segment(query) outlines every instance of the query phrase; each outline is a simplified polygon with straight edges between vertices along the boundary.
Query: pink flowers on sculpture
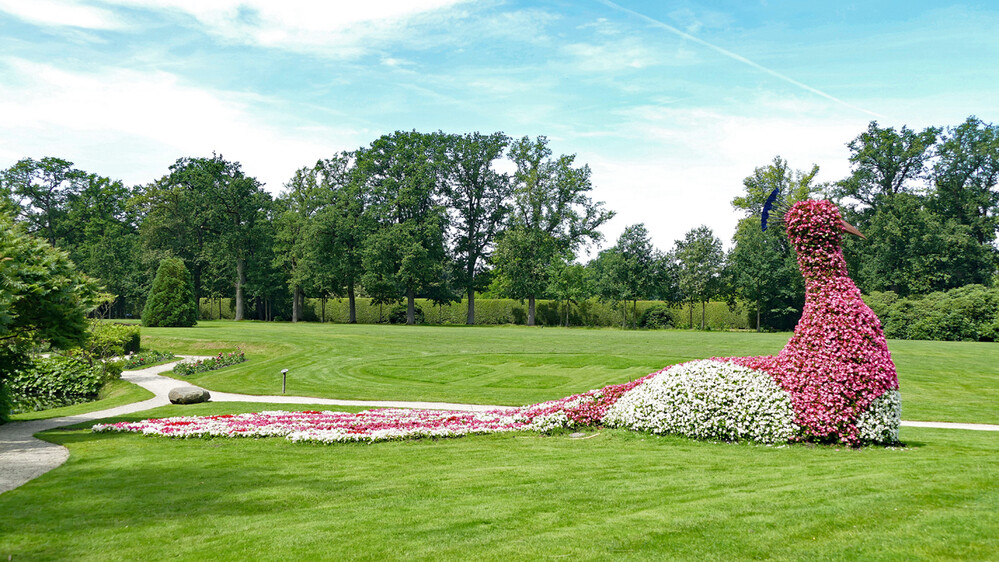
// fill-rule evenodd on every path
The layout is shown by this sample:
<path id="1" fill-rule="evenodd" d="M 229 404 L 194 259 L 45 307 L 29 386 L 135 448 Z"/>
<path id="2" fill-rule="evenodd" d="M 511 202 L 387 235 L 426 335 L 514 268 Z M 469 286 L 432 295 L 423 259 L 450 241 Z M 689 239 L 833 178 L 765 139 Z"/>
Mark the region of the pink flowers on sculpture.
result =
<path id="1" fill-rule="evenodd" d="M 797 417 L 796 422 L 803 427 L 805 438 L 856 443 L 859 439 L 857 417 L 886 392 L 899 389 L 897 377 L 879 320 L 861 298 L 860 292 L 848 275 L 840 244 L 843 224 L 838 208 L 829 201 L 803 201 L 794 205 L 785 216 L 788 238 L 795 247 L 800 269 L 806 282 L 806 302 L 802 316 L 789 342 L 776 357 L 732 358 L 738 364 L 770 373 L 782 388 L 790 394 Z"/>

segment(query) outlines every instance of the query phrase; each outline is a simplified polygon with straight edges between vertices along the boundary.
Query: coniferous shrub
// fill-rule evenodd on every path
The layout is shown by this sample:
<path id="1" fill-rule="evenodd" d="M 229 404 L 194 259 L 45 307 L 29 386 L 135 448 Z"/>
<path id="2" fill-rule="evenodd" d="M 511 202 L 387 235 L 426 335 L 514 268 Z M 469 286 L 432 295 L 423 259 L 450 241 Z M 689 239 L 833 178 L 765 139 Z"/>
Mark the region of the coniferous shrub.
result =
<path id="1" fill-rule="evenodd" d="M 153 327 L 189 327 L 195 325 L 197 320 L 197 304 L 195 300 L 192 279 L 182 260 L 175 258 L 167 258 L 161 261 L 142 315 L 143 325 Z"/>

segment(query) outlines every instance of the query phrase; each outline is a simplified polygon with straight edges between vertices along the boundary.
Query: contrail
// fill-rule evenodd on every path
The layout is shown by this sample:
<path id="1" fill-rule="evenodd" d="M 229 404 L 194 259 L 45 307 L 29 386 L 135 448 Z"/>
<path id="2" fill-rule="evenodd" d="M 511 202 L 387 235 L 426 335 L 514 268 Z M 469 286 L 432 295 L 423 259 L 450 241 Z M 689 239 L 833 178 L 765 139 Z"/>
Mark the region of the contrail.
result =
<path id="1" fill-rule="evenodd" d="M 639 18 L 655 26 L 671 32 L 687 40 L 701 45 L 793 85 L 846 107 L 880 118 L 885 118 L 885 116 L 857 106 L 793 79 L 776 71 L 772 70 L 742 56 L 689 34 L 677 28 L 630 9 L 626 8 L 608 0 L 596 0 L 607 6 Z"/>

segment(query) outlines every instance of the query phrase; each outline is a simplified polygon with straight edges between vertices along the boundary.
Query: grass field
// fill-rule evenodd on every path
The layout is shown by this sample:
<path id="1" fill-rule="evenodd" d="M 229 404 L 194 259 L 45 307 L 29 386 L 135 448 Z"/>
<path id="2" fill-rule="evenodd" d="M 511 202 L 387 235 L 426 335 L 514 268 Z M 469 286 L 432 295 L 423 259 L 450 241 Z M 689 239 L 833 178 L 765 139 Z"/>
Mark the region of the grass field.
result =
<path id="1" fill-rule="evenodd" d="M 173 440 L 126 434 L 93 434 L 85 430 L 56 430 L 44 436 L 71 449 L 68 464 L 0 497 L 0 557 L 16 560 L 246 560 L 361 559 L 370 560 L 649 559 L 727 560 L 765 558 L 803 560 L 990 560 L 999 556 L 995 514 L 999 511 L 999 439 L 992 433 L 903 428 L 904 449 L 776 448 L 651 437 L 621 430 L 592 431 L 587 439 L 529 434 L 466 437 L 461 439 L 322 446 L 289 443 L 282 439 Z M 204 404 L 182 409 L 186 413 L 230 413 L 271 408 L 262 404 Z M 172 406 L 127 418 L 176 415 L 182 408 Z"/>
<path id="2" fill-rule="evenodd" d="M 0 559 L 23 560 L 296 560 L 309 559 L 504 560 L 509 559 L 684 560 L 999 560 L 999 433 L 902 428 L 904 448 L 768 447 L 651 436 L 622 430 L 590 430 L 584 439 L 526 433 L 370 444 L 324 445 L 295 444 L 280 438 L 174 440 L 129 434 L 94 434 L 84 428 L 64 428 L 41 435 L 71 449 L 68 463 L 0 497 Z M 634 378 L 670 363 L 700 357 L 773 353 L 785 343 L 787 334 L 656 332 L 550 329 L 300 325 L 221 322 L 185 329 L 143 329 L 143 347 L 204 355 L 241 346 L 251 359 L 245 364 L 191 378 L 210 388 L 267 393 L 280 392 L 280 368 L 290 368 L 290 392 L 345 398 L 433 399 L 487 403 L 527 403 Z M 894 341 L 889 343 L 899 368 L 906 418 L 994 422 L 999 362 L 992 345 Z M 225 403 L 163 407 L 114 420 L 282 409 L 326 409 L 322 406 Z"/>
<path id="3" fill-rule="evenodd" d="M 185 379 L 209 389 L 263 395 L 281 392 L 281 369 L 289 369 L 287 394 L 346 399 L 386 399 L 444 401 L 521 406 L 633 379 L 678 362 L 715 356 L 762 355 L 778 352 L 790 335 L 738 332 L 636 331 L 518 327 L 459 327 L 264 323 L 202 322 L 195 328 L 143 328 L 143 347 L 187 354 L 210 354 L 242 347 L 249 360 L 244 364 Z M 999 423 L 999 345 L 988 343 L 938 342 L 893 340 L 888 343 L 899 372 L 905 420 Z"/>

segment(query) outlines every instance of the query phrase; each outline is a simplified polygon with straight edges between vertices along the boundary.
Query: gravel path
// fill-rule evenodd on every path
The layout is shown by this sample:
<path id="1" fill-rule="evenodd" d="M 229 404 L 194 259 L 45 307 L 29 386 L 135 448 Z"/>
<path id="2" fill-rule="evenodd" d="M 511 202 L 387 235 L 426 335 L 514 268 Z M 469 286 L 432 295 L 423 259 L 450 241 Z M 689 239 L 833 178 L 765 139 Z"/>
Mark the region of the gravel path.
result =
<path id="1" fill-rule="evenodd" d="M 136 371 L 125 371 L 121 378 L 154 392 L 155 398 L 114 408 L 72 416 L 0 425 L 0 494 L 13 489 L 63 464 L 70 457 L 67 448 L 32 437 L 36 433 L 69 425 L 137 412 L 169 404 L 167 396 L 171 389 L 181 386 L 194 386 L 159 374 L 171 370 L 175 362 Z M 440 409 L 462 411 L 485 411 L 499 408 L 503 406 L 428 402 L 343 400 L 281 395 L 277 396 L 261 396 L 211 391 L 211 402 L 258 402 L 292 404 L 311 404 L 389 408 Z M 989 431 L 999 431 L 999 425 L 938 422 L 902 421 L 901 426 Z"/>

